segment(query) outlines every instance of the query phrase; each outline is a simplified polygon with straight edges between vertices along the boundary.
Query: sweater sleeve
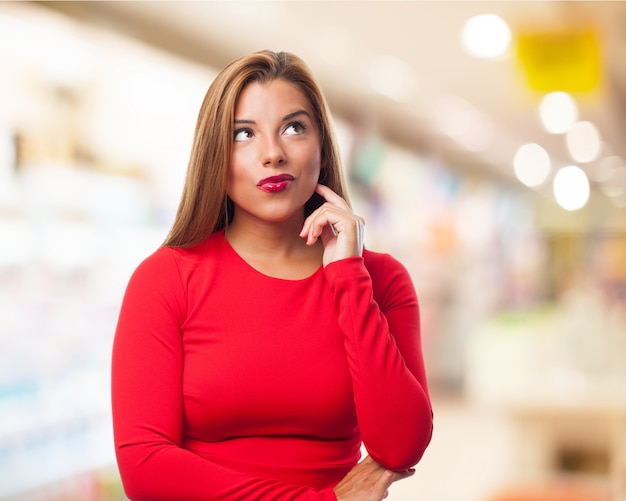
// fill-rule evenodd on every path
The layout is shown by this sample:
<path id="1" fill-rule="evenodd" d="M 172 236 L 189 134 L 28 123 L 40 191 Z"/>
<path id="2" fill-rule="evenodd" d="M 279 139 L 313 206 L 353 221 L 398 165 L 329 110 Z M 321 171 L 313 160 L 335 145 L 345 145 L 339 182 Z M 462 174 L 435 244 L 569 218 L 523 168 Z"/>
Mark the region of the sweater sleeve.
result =
<path id="1" fill-rule="evenodd" d="M 427 386 L 420 336 L 419 308 L 416 293 L 408 272 L 403 265 L 389 255 L 381 256 L 368 270 L 362 257 L 349 258 L 331 263 L 325 269 L 325 275 L 333 290 L 335 306 L 340 326 L 344 334 L 345 344 L 352 381 L 358 422 L 365 448 L 375 461 L 387 468 L 398 471 L 410 468 L 420 460 L 432 436 L 432 411 Z M 377 285 L 375 298 L 373 278 Z"/>
<path id="2" fill-rule="evenodd" d="M 269 501 L 337 501 L 331 488 L 318 490 L 305 486 L 289 485 L 272 479 L 255 477 L 219 465 L 182 448 L 182 374 L 183 358 L 181 330 L 186 314 L 186 295 L 173 254 L 169 249 L 161 249 L 143 262 L 130 279 L 122 304 L 114 340 L 112 358 L 112 402 L 115 448 L 119 470 L 126 494 L 132 500 L 158 501 L 165 500 L 177 501 L 244 500 Z"/>

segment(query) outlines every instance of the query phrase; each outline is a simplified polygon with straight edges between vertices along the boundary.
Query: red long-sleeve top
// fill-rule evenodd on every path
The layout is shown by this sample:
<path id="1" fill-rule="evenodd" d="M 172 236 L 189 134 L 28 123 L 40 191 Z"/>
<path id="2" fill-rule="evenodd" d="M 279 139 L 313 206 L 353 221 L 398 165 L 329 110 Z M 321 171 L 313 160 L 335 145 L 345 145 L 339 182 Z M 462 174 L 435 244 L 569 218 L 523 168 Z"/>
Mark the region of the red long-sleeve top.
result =
<path id="1" fill-rule="evenodd" d="M 125 491 L 131 500 L 207 501 L 211 500 L 302 501 L 336 500 L 332 489 L 359 460 L 361 443 L 378 463 L 396 471 L 415 466 L 431 439 L 432 416 L 421 349 L 418 302 L 408 271 L 391 256 L 364 250 L 364 255 L 335 262 L 298 281 L 268 277 L 248 265 L 227 242 L 222 230 L 192 249 L 161 248 L 141 263 L 131 278 L 123 300 L 114 341 L 112 364 L 112 401 L 116 455 Z"/>

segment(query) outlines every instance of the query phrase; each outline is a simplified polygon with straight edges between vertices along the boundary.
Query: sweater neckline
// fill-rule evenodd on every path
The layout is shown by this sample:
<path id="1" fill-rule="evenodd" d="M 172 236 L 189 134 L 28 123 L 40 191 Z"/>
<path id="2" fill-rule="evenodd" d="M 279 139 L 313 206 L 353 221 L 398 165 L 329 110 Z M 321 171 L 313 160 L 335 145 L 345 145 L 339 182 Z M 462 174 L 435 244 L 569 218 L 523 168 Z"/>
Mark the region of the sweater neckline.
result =
<path id="1" fill-rule="evenodd" d="M 321 265 L 311 274 L 305 277 L 297 279 L 290 279 L 269 275 L 259 270 L 246 261 L 231 245 L 226 238 L 224 229 L 221 229 L 216 235 L 221 241 L 225 249 L 233 258 L 242 263 L 244 267 L 254 274 L 267 280 L 269 280 L 281 282 L 298 284 L 312 280 L 323 272 L 323 265 Z"/>

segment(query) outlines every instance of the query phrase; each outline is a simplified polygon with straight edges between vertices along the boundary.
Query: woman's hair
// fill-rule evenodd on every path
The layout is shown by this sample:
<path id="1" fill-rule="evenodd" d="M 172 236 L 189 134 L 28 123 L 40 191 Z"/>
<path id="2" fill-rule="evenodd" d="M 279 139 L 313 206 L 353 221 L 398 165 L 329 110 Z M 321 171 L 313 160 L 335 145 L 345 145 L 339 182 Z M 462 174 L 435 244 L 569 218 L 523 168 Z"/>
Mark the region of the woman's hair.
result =
<path id="1" fill-rule="evenodd" d="M 234 130 L 234 111 L 239 97 L 243 89 L 252 82 L 267 83 L 279 79 L 290 82 L 298 87 L 307 98 L 312 108 L 320 132 L 321 148 L 321 167 L 319 181 L 347 200 L 347 193 L 338 149 L 332 126 L 330 113 L 322 93 L 309 68 L 299 57 L 287 52 L 260 51 L 238 59 L 227 66 L 219 73 L 208 89 L 199 112 L 185 183 L 175 219 L 168 235 L 163 245 L 171 247 L 190 247 L 223 228 L 233 219 L 233 205 L 226 192 Z M 305 215 L 309 214 L 323 201 L 315 192 L 305 207 Z"/>

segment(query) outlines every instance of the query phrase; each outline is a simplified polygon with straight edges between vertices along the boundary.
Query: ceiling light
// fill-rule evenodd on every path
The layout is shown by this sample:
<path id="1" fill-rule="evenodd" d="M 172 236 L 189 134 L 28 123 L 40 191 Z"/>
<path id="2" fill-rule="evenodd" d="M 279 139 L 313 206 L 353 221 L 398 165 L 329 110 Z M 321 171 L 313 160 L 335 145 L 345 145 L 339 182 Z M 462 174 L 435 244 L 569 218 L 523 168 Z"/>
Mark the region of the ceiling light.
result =
<path id="1" fill-rule="evenodd" d="M 543 125 L 548 132 L 555 134 L 565 133 L 576 121 L 578 117 L 578 108 L 573 98 L 567 92 L 554 92 L 546 95 L 541 101 L 539 109 L 540 118 Z"/>
<path id="2" fill-rule="evenodd" d="M 409 101 L 415 95 L 417 84 L 417 78 L 413 69 L 409 64 L 398 58 L 390 55 L 385 55 L 375 58 L 372 62 L 369 69 L 369 79 L 371 87 L 377 92 L 396 101 L 403 102 Z"/>
<path id="3" fill-rule="evenodd" d="M 521 182 L 527 186 L 532 187 L 537 186 L 543 183 L 550 171 L 550 158 L 546 150 L 536 143 L 530 143 L 522 146 L 518 149 L 514 158 L 514 170 L 517 177 Z"/>
<path id="4" fill-rule="evenodd" d="M 560 169 L 555 176 L 553 183 L 553 192 L 556 200 L 559 206 L 566 210 L 571 211 L 577 210 L 585 206 L 588 200 L 590 191 L 589 182 L 586 175 L 583 170 L 576 166 L 568 166 Z"/>
<path id="5" fill-rule="evenodd" d="M 473 17 L 466 21 L 462 29 L 461 37 L 464 48 L 473 56 L 481 58 L 492 58 L 502 55 L 507 49 L 511 40 L 511 32 L 509 27 L 503 19 L 493 14 L 485 14 Z"/>
<path id="6" fill-rule="evenodd" d="M 586 163 L 596 159 L 600 152 L 601 146 L 600 135 L 595 125 L 587 121 L 575 123 L 568 131 L 566 138 L 568 149 L 573 159 L 578 162 Z"/>

